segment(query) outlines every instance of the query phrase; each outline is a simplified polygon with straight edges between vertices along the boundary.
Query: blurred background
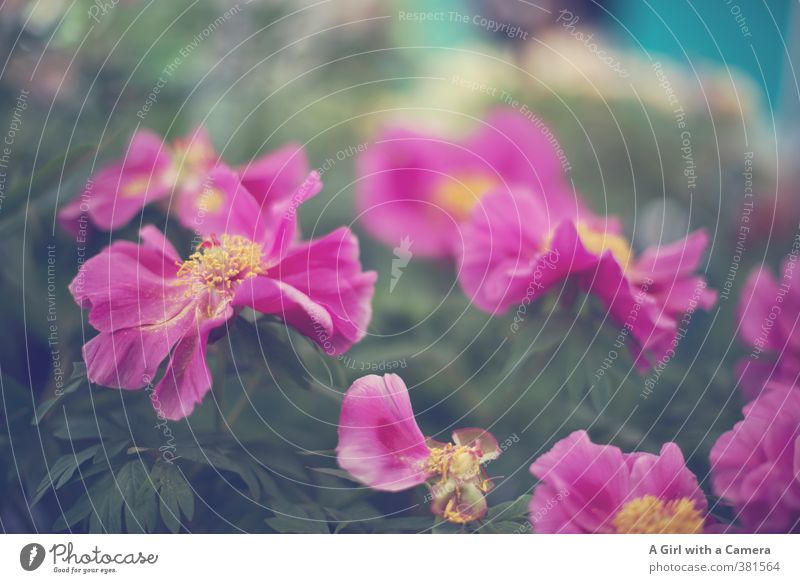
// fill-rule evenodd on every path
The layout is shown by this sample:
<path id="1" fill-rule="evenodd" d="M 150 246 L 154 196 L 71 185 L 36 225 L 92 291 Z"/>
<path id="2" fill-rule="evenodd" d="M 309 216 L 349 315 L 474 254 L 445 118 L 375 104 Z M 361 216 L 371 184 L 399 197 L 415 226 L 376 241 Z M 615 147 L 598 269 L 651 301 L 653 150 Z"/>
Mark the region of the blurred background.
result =
<path id="1" fill-rule="evenodd" d="M 797 234 L 800 122 L 797 79 L 792 64 L 798 53 L 798 5 L 788 0 L 749 2 L 526 0 L 367 0 L 275 1 L 6 0 L 1 6 L 0 220 L 3 300 L 0 304 L 3 427 L 0 433 L 0 525 L 5 532 L 67 530 L 181 530 L 194 532 L 423 531 L 433 526 L 423 488 L 389 496 L 358 488 L 336 470 L 334 449 L 340 396 L 353 379 L 369 372 L 398 372 L 407 382 L 423 433 L 444 441 L 459 426 L 485 427 L 505 446 L 502 457 L 487 468 L 498 479 L 489 503 L 511 511 L 484 532 L 525 528 L 524 510 L 506 504 L 531 491 L 530 461 L 575 428 L 588 428 L 595 441 L 655 452 L 665 440 L 679 443 L 698 477 L 706 476 L 709 446 L 741 415 L 732 364 L 748 351 L 736 340 L 735 297 L 751 267 L 764 264 L 775 270 Z M 77 195 L 91 172 L 123 153 L 136 128 L 150 128 L 170 138 L 205 123 L 220 154 L 231 164 L 243 163 L 291 141 L 303 143 L 325 183 L 324 191 L 299 212 L 305 237 L 317 237 L 345 224 L 360 234 L 363 265 L 380 273 L 368 337 L 341 360 L 325 358 L 301 337 L 266 324 L 257 338 L 244 324 L 208 349 L 216 386 L 190 420 L 160 428 L 145 392 L 121 392 L 88 385 L 80 371 L 80 347 L 93 333 L 66 291 L 80 261 L 75 241 L 55 222 L 55 211 Z M 595 370 L 617 332 L 590 308 L 568 316 L 568 326 L 530 341 L 542 329 L 533 314 L 524 333 L 508 340 L 509 318 L 491 318 L 468 305 L 450 264 L 414 258 L 390 292 L 392 251 L 370 238 L 359 225 L 354 209 L 355 159 L 387 122 L 465 136 L 489 109 L 503 105 L 508 95 L 551 127 L 567 155 L 568 177 L 597 212 L 619 215 L 636 248 L 677 239 L 689 228 L 706 227 L 713 238 L 705 267 L 710 286 L 726 292 L 712 312 L 694 314 L 690 333 L 646 400 L 641 395 L 645 379 L 624 362 L 615 363 L 602 394 L 585 395 L 586 375 Z M 154 502 L 138 495 L 141 478 L 131 461 L 152 466 L 161 447 L 172 447 L 179 458 L 176 490 Z M 183 253 L 190 248 L 191 235 L 170 224 L 167 233 Z M 109 243 L 110 234 L 94 232 L 85 248 L 87 258 Z M 102 496 L 122 479 L 138 504 L 122 506 L 123 493 Z M 741 219 L 751 187 L 755 201 L 750 231 L 743 233 Z M 165 228 L 165 217 L 149 207 L 143 219 Z M 111 235 L 135 241 L 136 223 Z M 56 394 L 59 367 L 70 381 Z M 138 523 L 124 513 L 149 517 Z"/>

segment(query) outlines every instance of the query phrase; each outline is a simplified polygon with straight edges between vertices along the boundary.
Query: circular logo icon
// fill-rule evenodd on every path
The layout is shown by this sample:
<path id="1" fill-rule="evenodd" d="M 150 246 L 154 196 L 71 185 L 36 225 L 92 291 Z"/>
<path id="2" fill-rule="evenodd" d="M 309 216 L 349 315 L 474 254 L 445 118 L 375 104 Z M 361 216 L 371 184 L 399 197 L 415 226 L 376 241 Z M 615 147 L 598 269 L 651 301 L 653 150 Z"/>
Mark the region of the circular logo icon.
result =
<path id="1" fill-rule="evenodd" d="M 30 543 L 23 547 L 20 553 L 20 563 L 23 569 L 27 571 L 33 571 L 40 567 L 45 558 L 45 550 L 43 546 L 37 543 Z"/>

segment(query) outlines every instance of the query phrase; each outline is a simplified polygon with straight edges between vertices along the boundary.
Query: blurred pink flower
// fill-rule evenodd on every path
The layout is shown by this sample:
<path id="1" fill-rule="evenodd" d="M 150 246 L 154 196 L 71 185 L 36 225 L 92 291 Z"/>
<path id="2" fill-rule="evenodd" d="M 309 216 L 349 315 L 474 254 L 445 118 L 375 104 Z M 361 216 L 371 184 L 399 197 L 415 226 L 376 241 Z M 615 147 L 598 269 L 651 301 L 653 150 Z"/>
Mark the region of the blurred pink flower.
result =
<path id="1" fill-rule="evenodd" d="M 89 323 L 100 332 L 82 348 L 89 379 L 101 385 L 125 389 L 139 389 L 150 385 L 161 363 L 169 356 L 169 365 L 151 397 L 159 413 L 170 420 L 188 416 L 212 386 L 205 353 L 211 331 L 223 325 L 244 306 L 266 314 L 274 314 L 323 347 L 330 354 L 340 354 L 363 337 L 371 317 L 371 303 L 376 273 L 361 271 L 357 238 L 346 228 L 341 228 L 322 238 L 307 242 L 296 242 L 296 213 L 287 211 L 276 228 L 269 228 L 259 211 L 259 206 L 230 170 L 220 166 L 211 173 L 211 182 L 225 193 L 225 217 L 203 223 L 206 236 L 190 257 L 184 261 L 158 229 L 148 225 L 141 230 L 141 245 L 118 240 L 85 263 L 69 287 L 78 305 L 89 310 Z M 317 173 L 312 173 L 293 198 L 298 205 L 318 192 L 321 186 Z"/>
<path id="2" fill-rule="evenodd" d="M 84 215 L 98 228 L 106 231 L 124 226 L 148 204 L 175 196 L 174 204 L 169 204 L 170 211 L 175 214 L 183 226 L 194 229 L 209 216 L 220 215 L 223 211 L 222 193 L 210 187 L 206 182 L 209 174 L 215 167 L 225 165 L 218 156 L 205 128 L 199 127 L 189 135 L 167 144 L 156 134 L 148 130 L 139 130 L 132 138 L 125 157 L 101 169 L 90 178 L 81 196 L 76 197 L 59 211 L 59 220 L 63 227 L 73 233 L 77 231 L 79 218 Z M 271 212 L 278 213 L 308 173 L 308 163 L 302 148 L 295 144 L 290 144 L 239 168 L 240 180 L 260 204 Z"/>
<path id="3" fill-rule="evenodd" d="M 541 212 L 556 204 L 574 208 L 577 204 L 564 180 L 557 148 L 548 137 L 554 136 L 545 126 L 535 126 L 532 121 L 513 109 L 496 109 L 482 122 L 479 130 L 463 139 L 420 133 L 400 128 L 385 129 L 358 159 L 357 207 L 364 226 L 377 239 L 393 247 L 409 236 L 419 257 L 457 257 L 461 246 L 460 226 L 481 198 L 488 192 L 521 184 L 535 189 L 536 195 L 541 197 Z"/>
<path id="4" fill-rule="evenodd" d="M 800 336 L 797 332 L 800 315 L 800 293 L 797 285 L 792 285 L 798 257 L 790 256 L 784 262 L 779 282 L 767 268 L 756 268 L 749 276 L 744 286 L 738 303 L 739 335 L 746 344 L 753 349 L 750 355 L 739 362 L 736 368 L 742 389 L 748 400 L 756 397 L 768 382 L 794 387 L 800 377 Z"/>
<path id="5" fill-rule="evenodd" d="M 345 394 L 339 421 L 337 455 L 339 465 L 361 482 L 374 489 L 395 492 L 427 483 L 432 493 L 432 512 L 453 523 L 466 523 L 483 517 L 487 510 L 485 495 L 492 486 L 481 465 L 499 456 L 500 449 L 494 437 L 483 429 L 469 428 L 453 431 L 452 438 L 454 443 L 442 443 L 424 437 L 416 422 L 405 383 L 397 374 L 387 374 L 382 377 L 375 375 L 369 375 L 356 380 Z"/>
<path id="6" fill-rule="evenodd" d="M 800 531 L 800 389 L 768 386 L 760 396 L 743 408 L 744 418 L 729 431 L 720 436 L 710 452 L 712 490 L 725 503 L 731 504 L 737 510 L 737 517 L 746 531 L 783 533 Z"/>
<path id="7" fill-rule="evenodd" d="M 555 285 L 571 278 L 582 289 L 598 297 L 604 304 L 611 318 L 630 332 L 635 344 L 630 347 L 640 369 L 645 369 L 666 356 L 674 346 L 682 316 L 699 308 L 710 309 L 716 301 L 716 293 L 707 288 L 704 277 L 693 274 L 699 265 L 708 242 L 706 232 L 698 231 L 678 242 L 646 250 L 637 258 L 614 218 L 597 218 L 585 212 L 551 212 L 540 207 L 540 201 L 534 197 L 498 191 L 488 194 L 474 210 L 471 219 L 464 227 L 465 241 L 459 279 L 464 290 L 476 306 L 490 313 L 500 314 L 512 307 L 531 302 L 550 292 Z"/>
<path id="8" fill-rule="evenodd" d="M 680 448 L 674 443 L 663 444 L 659 455 L 640 452 L 625 454 L 617 447 L 592 443 L 586 431 L 576 431 L 555 444 L 551 450 L 538 458 L 531 466 L 530 472 L 541 481 L 534 490 L 530 505 L 530 519 L 535 533 L 701 533 L 706 521 L 707 503 L 694 475 L 686 466 Z"/>

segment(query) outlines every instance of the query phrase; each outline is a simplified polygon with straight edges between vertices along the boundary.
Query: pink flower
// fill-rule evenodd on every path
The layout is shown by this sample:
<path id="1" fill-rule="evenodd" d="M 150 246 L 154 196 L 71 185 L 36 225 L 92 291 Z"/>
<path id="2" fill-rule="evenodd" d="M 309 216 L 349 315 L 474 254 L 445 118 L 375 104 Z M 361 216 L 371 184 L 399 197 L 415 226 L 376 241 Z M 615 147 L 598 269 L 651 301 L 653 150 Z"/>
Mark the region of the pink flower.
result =
<path id="1" fill-rule="evenodd" d="M 515 184 L 530 185 L 550 205 L 558 204 L 573 207 L 577 204 L 564 182 L 558 152 L 548 139 L 553 137 L 546 127 L 538 127 L 529 119 L 512 109 L 498 109 L 488 116 L 477 132 L 463 139 L 418 133 L 398 128 L 386 129 L 358 160 L 357 206 L 364 226 L 374 237 L 393 247 L 409 236 L 417 254 L 430 257 L 456 257 L 461 245 L 460 224 L 468 218 L 471 210 L 484 195 L 499 188 L 506 189 Z"/>
<path id="2" fill-rule="evenodd" d="M 159 136 L 148 130 L 138 131 L 132 138 L 127 151 L 123 158 L 103 168 L 91 177 L 82 194 L 59 211 L 59 221 L 69 232 L 77 232 L 79 218 L 84 214 L 98 228 L 106 231 L 124 226 L 148 204 L 158 201 L 164 201 L 174 194 L 174 202 L 167 205 L 185 227 L 196 230 L 206 217 L 221 214 L 223 205 L 220 192 L 208 187 L 205 181 L 208 175 L 214 168 L 223 164 L 216 153 L 207 131 L 201 126 L 190 134 L 169 144 L 164 143 Z M 302 150 L 298 145 L 291 144 L 275 152 L 270 153 L 240 169 L 241 181 L 259 203 L 267 202 L 270 209 L 278 212 L 303 180 L 308 171 L 308 163 Z"/>
<path id="3" fill-rule="evenodd" d="M 160 414 L 172 420 L 187 416 L 210 389 L 212 380 L 204 356 L 211 331 L 220 327 L 245 306 L 266 314 L 275 314 L 333 354 L 341 353 L 363 337 L 371 316 L 371 302 L 376 274 L 361 270 L 357 238 L 345 227 L 314 241 L 296 242 L 296 213 L 287 211 L 275 229 L 266 228 L 268 222 L 259 212 L 259 206 L 230 170 L 219 166 L 211 175 L 211 182 L 226 193 L 226 220 L 216 219 L 203 225 L 209 229 L 224 228 L 207 235 L 187 260 L 182 260 L 174 248 L 154 226 L 141 229 L 141 244 L 117 241 L 84 264 L 69 287 L 77 303 L 89 311 L 89 323 L 100 332 L 83 347 L 89 380 L 101 385 L 125 389 L 140 389 L 150 384 L 162 362 L 169 357 L 168 365 L 151 398 Z M 313 172 L 295 196 L 297 205 L 320 190 L 319 177 Z"/>
<path id="4" fill-rule="evenodd" d="M 373 489 L 396 492 L 425 483 L 430 487 L 433 500 L 431 508 L 432 512 L 451 522 L 464 523 L 476 520 L 484 516 L 487 510 L 485 495 L 492 486 L 481 465 L 499 456 L 500 449 L 494 437 L 484 430 L 472 428 L 456 430 L 452 435 L 453 443 L 440 443 L 423 436 L 416 422 L 406 385 L 398 375 L 388 373 L 382 377 L 370 374 L 355 381 L 345 394 L 338 428 L 339 438 L 337 453 L 339 465 L 357 479 Z"/>
<path id="5" fill-rule="evenodd" d="M 798 257 L 790 256 L 785 260 L 779 282 L 767 268 L 757 268 L 749 276 L 742 291 L 738 305 L 739 333 L 742 339 L 753 351 L 736 365 L 741 385 L 748 400 L 756 397 L 768 382 L 789 386 L 794 386 L 800 377 L 800 335 L 797 330 L 800 313 L 800 293 L 792 282 Z"/>
<path id="6" fill-rule="evenodd" d="M 536 533 L 701 533 L 706 519 L 707 503 L 694 475 L 686 466 L 680 448 L 674 443 L 663 444 L 659 455 L 640 452 L 625 454 L 617 447 L 592 443 L 586 431 L 576 431 L 555 444 L 551 450 L 538 458 L 531 466 L 530 472 L 541 481 L 534 490 L 530 505 L 530 519 Z"/>
<path id="7" fill-rule="evenodd" d="M 798 532 L 800 528 L 800 392 L 797 388 L 767 387 L 762 394 L 743 409 L 744 419 L 719 438 L 710 452 L 712 491 L 726 503 L 733 505 L 743 526 L 750 532 L 773 532 L 777 533 Z"/>
<path id="8" fill-rule="evenodd" d="M 707 289 L 704 277 L 693 274 L 699 265 L 708 242 L 707 235 L 701 230 L 678 242 L 646 250 L 637 258 L 620 230 L 616 220 L 563 209 L 559 212 L 548 212 L 535 197 L 498 191 L 485 196 L 464 228 L 465 241 L 459 278 L 463 288 L 476 306 L 490 313 L 500 314 L 513 307 L 532 302 L 551 291 L 554 286 L 570 277 L 582 289 L 598 297 L 604 304 L 611 318 L 629 331 L 636 345 L 630 347 L 640 368 L 646 368 L 655 359 L 663 359 L 674 347 L 681 316 L 698 308 L 710 309 L 716 301 L 716 292 Z"/>

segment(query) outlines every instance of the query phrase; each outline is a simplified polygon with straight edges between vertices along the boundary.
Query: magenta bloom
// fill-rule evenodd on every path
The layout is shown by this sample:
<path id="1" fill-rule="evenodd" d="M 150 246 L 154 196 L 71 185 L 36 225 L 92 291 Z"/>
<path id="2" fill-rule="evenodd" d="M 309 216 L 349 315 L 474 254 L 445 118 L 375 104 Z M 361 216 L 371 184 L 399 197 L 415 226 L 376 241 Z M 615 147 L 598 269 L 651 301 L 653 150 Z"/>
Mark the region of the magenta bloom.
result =
<path id="1" fill-rule="evenodd" d="M 680 449 L 673 443 L 664 443 L 659 455 L 640 452 L 625 454 L 617 447 L 592 443 L 586 431 L 576 431 L 560 441 L 531 465 L 530 472 L 541 481 L 534 490 L 530 506 L 530 518 L 535 533 L 701 533 L 706 519 L 707 503 L 694 475 L 686 466 Z"/>
<path id="2" fill-rule="evenodd" d="M 76 231 L 80 217 L 84 214 L 98 228 L 106 231 L 124 226 L 148 204 L 174 197 L 169 209 L 185 227 L 196 230 L 206 217 L 222 214 L 224 203 L 221 192 L 209 187 L 206 181 L 208 175 L 216 166 L 224 166 L 217 154 L 206 130 L 200 127 L 189 135 L 168 144 L 151 131 L 141 130 L 134 135 L 123 158 L 99 170 L 88 182 L 83 193 L 59 211 L 59 221 L 70 232 Z M 259 203 L 268 202 L 270 209 L 278 209 L 294 192 L 308 173 L 308 164 L 302 149 L 296 145 L 288 145 L 239 169 L 241 181 Z"/>
<path id="3" fill-rule="evenodd" d="M 459 140 L 451 137 L 423 134 L 399 128 L 386 129 L 358 160 L 357 206 L 364 226 L 375 237 L 393 248 L 408 236 L 416 254 L 431 257 L 457 257 L 462 239 L 460 225 L 483 196 L 491 191 L 521 184 L 533 189 L 545 201 L 574 207 L 576 203 L 564 180 L 555 139 L 546 127 L 536 125 L 529 119 L 512 109 L 498 109 L 489 115 L 476 133 Z M 542 210 L 547 212 L 547 202 L 542 202 Z"/>
<path id="4" fill-rule="evenodd" d="M 492 486 L 480 464 L 499 457 L 500 449 L 494 437 L 484 430 L 472 428 L 456 430 L 452 435 L 453 443 L 440 443 L 423 436 L 416 422 L 406 385 L 398 375 L 387 374 L 382 377 L 370 374 L 355 381 L 345 394 L 338 428 L 339 438 L 337 453 L 339 465 L 357 479 L 373 489 L 393 492 L 407 489 L 425 483 L 430 487 L 433 500 L 431 510 L 436 514 L 451 522 L 464 523 L 476 520 L 484 516 L 487 510 L 485 495 Z"/>
<path id="5" fill-rule="evenodd" d="M 154 226 L 142 228 L 140 245 L 124 241 L 115 242 L 84 264 L 69 288 L 78 304 L 89 310 L 89 323 L 100 332 L 83 347 L 89 380 L 101 385 L 125 389 L 140 389 L 151 384 L 161 363 L 169 357 L 168 365 L 151 398 L 159 413 L 172 420 L 188 416 L 212 386 L 204 352 L 212 330 L 222 326 L 244 306 L 277 316 L 319 344 L 330 354 L 340 354 L 364 336 L 370 317 L 376 273 L 362 271 L 357 240 L 347 228 L 341 228 L 317 240 L 297 243 L 295 212 L 286 213 L 275 230 L 267 228 L 268 222 L 255 201 L 230 170 L 219 168 L 210 175 L 213 185 L 226 193 L 226 220 L 210 220 L 202 225 L 209 233 L 185 261 Z M 314 172 L 295 195 L 297 205 L 320 190 L 319 178 Z"/>
<path id="6" fill-rule="evenodd" d="M 637 258 L 620 230 L 617 221 L 557 208 L 551 214 L 541 207 L 538 198 L 499 191 L 487 195 L 473 212 L 472 219 L 464 226 L 465 242 L 459 278 L 463 288 L 476 306 L 488 312 L 498 314 L 537 299 L 568 278 L 576 282 L 580 288 L 597 296 L 604 304 L 611 318 L 630 332 L 635 344 L 630 347 L 640 368 L 646 368 L 655 359 L 664 358 L 673 347 L 681 317 L 698 308 L 710 309 L 716 301 L 716 292 L 707 289 L 704 277 L 693 274 L 699 265 L 708 242 L 707 234 L 699 230 L 682 241 L 647 250 Z"/>
<path id="7" fill-rule="evenodd" d="M 800 270 L 796 270 L 797 259 L 789 257 L 784 263 L 781 280 L 777 281 L 767 268 L 757 268 L 748 277 L 738 303 L 739 335 L 752 350 L 750 355 L 737 363 L 737 371 L 743 391 L 748 399 L 756 397 L 768 382 L 791 387 L 795 385 L 800 377 L 800 335 L 798 331 L 798 319 L 800 315 L 800 293 L 792 283 Z"/>
<path id="8" fill-rule="evenodd" d="M 737 510 L 737 518 L 749 532 L 765 532 L 784 533 L 800 531 L 800 389 L 768 386 L 762 394 L 743 409 L 744 419 L 719 438 L 710 452 L 712 492 Z"/>

